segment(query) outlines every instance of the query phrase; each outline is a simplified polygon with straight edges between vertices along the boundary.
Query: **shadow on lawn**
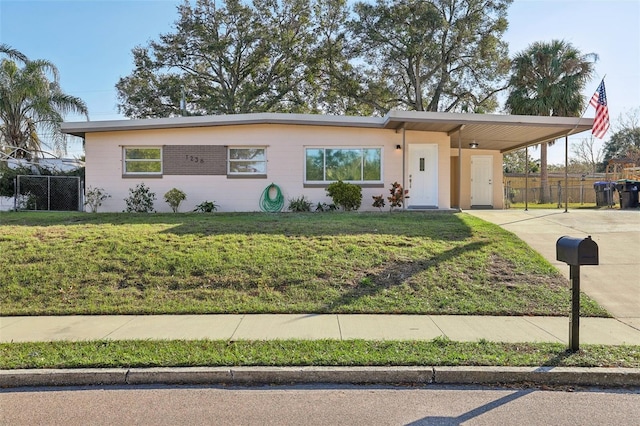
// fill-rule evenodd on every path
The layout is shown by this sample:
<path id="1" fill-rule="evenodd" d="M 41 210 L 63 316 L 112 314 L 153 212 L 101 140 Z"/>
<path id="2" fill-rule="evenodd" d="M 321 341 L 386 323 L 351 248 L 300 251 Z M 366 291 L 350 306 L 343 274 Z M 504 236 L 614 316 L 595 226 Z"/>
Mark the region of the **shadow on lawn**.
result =
<path id="1" fill-rule="evenodd" d="M 388 266 L 375 274 L 370 275 L 366 278 L 369 285 L 357 285 L 327 306 L 327 312 L 341 312 L 341 308 L 355 303 L 360 299 L 364 297 L 373 296 L 385 290 L 401 285 L 412 277 L 421 272 L 458 257 L 468 252 L 472 252 L 480 250 L 490 243 L 483 241 L 477 241 L 452 248 L 440 254 L 430 258 L 412 262 L 393 262 Z"/>
<path id="2" fill-rule="evenodd" d="M 301 237 L 374 234 L 429 238 L 433 240 L 462 241 L 472 237 L 472 230 L 458 215 L 439 213 L 407 212 L 382 213 L 376 212 L 346 213 L 339 212 L 335 213 L 289 213 L 271 214 L 255 213 L 233 214 L 216 214 L 208 221 L 192 220 L 178 224 L 162 232 L 180 235 L 194 234 L 204 236 L 236 234 L 245 234 L 282 235 L 288 237 Z"/>
<path id="3" fill-rule="evenodd" d="M 381 234 L 411 237 L 423 237 L 435 240 L 462 241 L 472 236 L 472 229 L 457 215 L 446 212 L 415 212 L 400 211 L 396 212 L 342 212 L 320 213 L 217 213 L 210 214 L 196 213 L 90 213 L 68 212 L 0 212 L 0 226 L 81 226 L 85 225 L 132 226 L 159 226 L 158 233 L 204 236 L 238 234 L 282 235 L 287 237 L 304 236 Z"/>

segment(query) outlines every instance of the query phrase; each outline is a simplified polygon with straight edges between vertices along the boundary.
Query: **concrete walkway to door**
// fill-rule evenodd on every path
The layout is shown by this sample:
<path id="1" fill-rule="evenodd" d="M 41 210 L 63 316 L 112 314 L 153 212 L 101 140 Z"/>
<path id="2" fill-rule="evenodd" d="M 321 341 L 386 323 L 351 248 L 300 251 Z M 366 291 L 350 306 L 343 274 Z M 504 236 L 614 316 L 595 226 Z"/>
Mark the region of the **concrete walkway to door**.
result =
<path id="1" fill-rule="evenodd" d="M 640 210 L 622 210 L 610 209 L 588 210 L 570 210 L 565 214 L 564 209 L 550 210 L 468 210 L 464 212 L 498 225 L 515 234 L 548 260 L 569 279 L 569 266 L 556 260 L 556 242 L 559 237 L 565 236 L 584 238 L 590 235 L 599 247 L 599 266 L 581 266 L 581 289 L 606 309 L 621 322 L 640 330 Z"/>

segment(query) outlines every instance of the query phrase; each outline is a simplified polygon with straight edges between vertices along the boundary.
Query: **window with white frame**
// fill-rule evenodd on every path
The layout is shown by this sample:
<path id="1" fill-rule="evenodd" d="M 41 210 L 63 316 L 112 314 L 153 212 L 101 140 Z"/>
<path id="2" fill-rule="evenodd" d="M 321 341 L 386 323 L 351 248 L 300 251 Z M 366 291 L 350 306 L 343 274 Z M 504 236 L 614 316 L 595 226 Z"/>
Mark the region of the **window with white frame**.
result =
<path id="1" fill-rule="evenodd" d="M 305 182 L 312 183 L 332 182 L 340 180 L 349 182 L 376 183 L 382 182 L 382 148 L 377 147 L 344 148 L 305 148 Z"/>
<path id="2" fill-rule="evenodd" d="M 229 175 L 245 175 L 249 176 L 254 175 L 266 175 L 267 171 L 266 147 L 228 147 L 228 171 Z"/>
<path id="3" fill-rule="evenodd" d="M 123 175 L 162 175 L 163 170 L 162 159 L 162 147 L 123 147 Z"/>

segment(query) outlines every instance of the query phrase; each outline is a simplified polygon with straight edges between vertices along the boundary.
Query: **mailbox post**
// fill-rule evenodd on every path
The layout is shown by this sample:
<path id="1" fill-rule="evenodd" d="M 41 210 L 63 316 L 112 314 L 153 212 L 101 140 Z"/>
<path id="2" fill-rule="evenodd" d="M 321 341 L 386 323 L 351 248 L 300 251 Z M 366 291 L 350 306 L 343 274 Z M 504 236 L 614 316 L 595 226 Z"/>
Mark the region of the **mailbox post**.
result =
<path id="1" fill-rule="evenodd" d="M 556 256 L 557 260 L 567 263 L 570 267 L 570 275 L 572 295 L 570 325 L 569 346 L 570 350 L 575 352 L 579 350 L 579 326 L 580 304 L 580 265 L 599 265 L 598 247 L 596 243 L 592 240 L 590 235 L 584 239 L 575 238 L 564 236 L 557 240 L 556 245 Z"/>

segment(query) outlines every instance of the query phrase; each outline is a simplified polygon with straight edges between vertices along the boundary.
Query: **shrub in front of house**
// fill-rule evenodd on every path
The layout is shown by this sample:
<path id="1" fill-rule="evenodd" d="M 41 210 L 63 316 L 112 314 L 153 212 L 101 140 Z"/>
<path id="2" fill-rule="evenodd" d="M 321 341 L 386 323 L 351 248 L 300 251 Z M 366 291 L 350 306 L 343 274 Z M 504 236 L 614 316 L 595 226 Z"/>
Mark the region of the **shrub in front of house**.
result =
<path id="1" fill-rule="evenodd" d="M 372 196 L 372 197 L 374 201 L 372 205 L 372 206 L 380 209 L 380 212 L 385 205 L 384 196 L 382 195 L 378 195 L 380 196 Z"/>
<path id="2" fill-rule="evenodd" d="M 357 210 L 360 208 L 362 199 L 362 190 L 360 186 L 353 184 L 338 181 L 330 184 L 326 189 L 327 194 L 331 197 L 335 205 L 339 206 L 345 211 Z"/>
<path id="3" fill-rule="evenodd" d="M 87 191 L 85 195 L 85 200 L 84 204 L 89 207 L 92 213 L 95 213 L 102 204 L 103 201 L 111 197 L 103 188 L 94 188 L 90 186 Z"/>
<path id="4" fill-rule="evenodd" d="M 390 204 L 390 210 L 393 210 L 394 207 L 402 207 L 405 199 L 409 198 L 408 194 L 410 190 L 403 189 L 402 185 L 395 181 L 391 186 L 390 193 L 391 194 L 387 199 Z"/>
<path id="5" fill-rule="evenodd" d="M 194 212 L 207 213 L 215 212 L 219 206 L 214 202 L 216 201 L 204 201 L 195 207 Z"/>
<path id="6" fill-rule="evenodd" d="M 187 198 L 184 192 L 176 188 L 173 188 L 164 194 L 164 199 L 169 205 L 174 213 L 176 213 L 179 211 L 179 207 L 182 201 L 183 201 Z"/>
<path id="7" fill-rule="evenodd" d="M 156 200 L 156 196 L 154 192 L 151 192 L 150 188 L 143 183 L 142 183 L 133 188 L 129 188 L 129 197 L 124 199 L 127 206 L 125 212 L 142 213 L 150 213 L 155 212 L 154 205 L 154 201 Z"/>
<path id="8" fill-rule="evenodd" d="M 391 186 L 390 190 L 390 194 L 387 198 L 390 204 L 390 212 L 396 207 L 402 207 L 405 199 L 409 198 L 408 194 L 410 190 L 404 190 L 401 184 L 394 182 Z M 372 197 L 374 201 L 372 205 L 373 207 L 377 207 L 381 210 L 386 204 L 383 195 L 379 195 Z"/>
<path id="9" fill-rule="evenodd" d="M 294 198 L 289 200 L 288 210 L 295 212 L 310 212 L 312 203 L 304 196 L 300 196 L 302 197 Z"/>
<path id="10" fill-rule="evenodd" d="M 328 212 L 337 210 L 337 208 L 335 204 L 330 204 L 319 202 L 318 202 L 315 209 L 316 212 Z"/>

